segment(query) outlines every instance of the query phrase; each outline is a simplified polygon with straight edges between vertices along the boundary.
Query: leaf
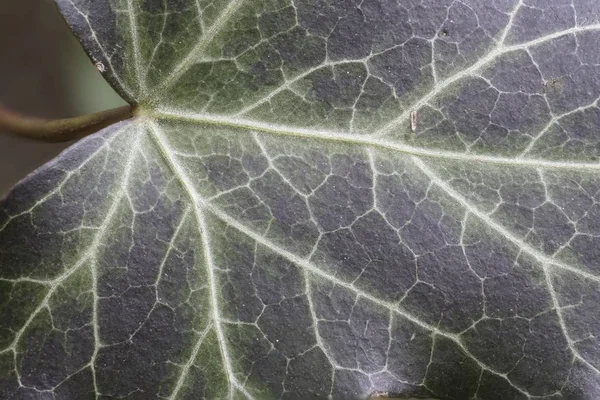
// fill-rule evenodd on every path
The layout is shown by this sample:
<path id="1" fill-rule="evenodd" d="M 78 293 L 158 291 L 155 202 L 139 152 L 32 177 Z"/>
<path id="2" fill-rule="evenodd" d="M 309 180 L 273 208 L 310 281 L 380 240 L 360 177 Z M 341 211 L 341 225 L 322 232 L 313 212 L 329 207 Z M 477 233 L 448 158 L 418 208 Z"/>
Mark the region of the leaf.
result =
<path id="1" fill-rule="evenodd" d="M 310 397 L 365 398 L 373 392 L 455 399 L 595 398 L 600 396 L 600 312 L 600 194 L 599 163 L 600 9 L 593 0 L 453 1 L 224 1 L 58 0 L 63 14 L 107 79 L 139 110 L 137 117 L 84 140 L 19 184 L 2 204 L 0 211 L 0 392 L 2 398 L 306 398 Z"/>

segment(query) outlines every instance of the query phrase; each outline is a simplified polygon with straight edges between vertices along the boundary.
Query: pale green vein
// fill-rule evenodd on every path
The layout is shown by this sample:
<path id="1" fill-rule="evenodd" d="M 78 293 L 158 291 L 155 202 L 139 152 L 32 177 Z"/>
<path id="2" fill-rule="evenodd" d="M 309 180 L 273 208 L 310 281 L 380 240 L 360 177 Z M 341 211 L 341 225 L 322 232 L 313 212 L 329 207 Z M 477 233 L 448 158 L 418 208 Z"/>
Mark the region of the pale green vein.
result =
<path id="1" fill-rule="evenodd" d="M 263 104 L 271 101 L 275 96 L 283 91 L 291 88 L 293 84 L 298 82 L 309 75 L 324 68 L 332 68 L 338 65 L 342 65 L 362 62 L 367 69 L 367 59 L 360 59 L 358 60 L 350 60 L 328 61 L 307 70 L 289 79 L 286 79 L 283 84 L 273 90 L 261 99 L 235 113 L 236 116 L 240 116 L 248 113 L 254 110 Z"/>
<path id="2" fill-rule="evenodd" d="M 209 323 L 202 333 L 200 334 L 196 343 L 188 360 L 182 369 L 181 373 L 177 382 L 175 388 L 172 393 L 169 397 L 170 400 L 175 400 L 183 386 L 191 368 L 194 364 L 197 357 L 202 344 L 204 340 L 210 331 L 213 327 L 213 323 Z"/>
<path id="3" fill-rule="evenodd" d="M 240 384 L 235 376 L 232 365 L 225 336 L 221 326 L 218 283 L 215 273 L 215 267 L 211 249 L 210 235 L 204 212 L 195 200 L 195 192 L 191 182 L 172 155 L 172 151 L 164 140 L 157 126 L 150 122 L 149 125 L 151 136 L 164 159 L 174 174 L 181 184 L 184 191 L 194 206 L 194 212 L 198 224 L 199 234 L 202 241 L 209 286 L 211 310 L 212 319 L 219 344 L 219 348 L 223 364 L 229 384 L 229 398 L 233 400 L 234 394 L 234 388 L 238 390 L 248 399 L 253 399 L 252 395 L 248 392 L 244 386 Z"/>
<path id="4" fill-rule="evenodd" d="M 77 6 L 73 0 L 69 0 L 74 10 L 85 20 L 91 35 L 93 39 L 96 43 L 105 60 L 109 65 L 112 72 L 112 75 L 126 94 L 131 98 L 131 90 L 122 80 L 114 66 L 112 64 L 111 58 L 109 57 L 97 36 L 96 32 L 89 19 L 89 16 L 82 12 Z M 98 59 L 93 61 L 99 61 Z"/>
<path id="5" fill-rule="evenodd" d="M 106 215 L 104 222 L 100 228 L 92 244 L 91 249 L 90 265 L 92 280 L 93 310 L 92 308 L 94 347 L 90 362 L 90 368 L 92 372 L 93 383 L 97 398 L 99 393 L 95 368 L 95 363 L 98 352 L 102 345 L 99 332 L 98 309 L 98 261 L 97 257 L 101 242 L 108 230 L 108 228 L 119 208 L 120 202 L 124 195 L 126 194 L 128 181 L 133 168 L 134 162 L 139 151 L 139 139 L 140 133 L 139 129 L 135 134 L 132 142 L 129 147 L 130 151 L 122 176 L 119 193 L 115 195 L 113 202 Z"/>
<path id="6" fill-rule="evenodd" d="M 412 112 L 421 108 L 451 85 L 462 79 L 472 75 L 477 71 L 488 64 L 495 59 L 502 55 L 507 53 L 532 47 L 566 35 L 582 32 L 600 29 L 600 24 L 596 24 L 580 27 L 576 27 L 561 31 L 523 43 L 514 45 L 506 46 L 501 43 L 471 66 L 451 76 L 435 85 L 431 91 L 409 106 L 406 109 L 400 116 L 390 122 L 379 130 L 373 133 L 373 136 L 383 136 L 394 131 L 409 118 Z"/>
<path id="7" fill-rule="evenodd" d="M 205 27 L 203 15 L 203 11 L 200 2 L 200 0 L 195 0 L 197 10 L 198 14 L 198 21 L 203 32 L 204 32 L 206 28 Z"/>
<path id="8" fill-rule="evenodd" d="M 352 284 L 330 275 L 314 265 L 305 258 L 300 257 L 280 247 L 236 220 L 218 208 L 210 204 L 206 203 L 200 198 L 196 196 L 196 202 L 202 204 L 201 206 L 230 226 L 247 236 L 261 245 L 288 260 L 314 276 L 321 278 L 337 286 L 350 290 L 358 296 L 395 313 L 407 320 L 435 334 L 449 339 L 459 346 L 463 352 L 475 361 L 481 368 L 486 370 L 505 379 L 518 390 L 527 395 L 527 392 L 511 383 L 506 374 L 496 371 L 482 362 L 468 350 L 458 335 L 443 331 L 436 327 L 420 320 L 416 317 L 405 310 L 394 304 L 378 298 L 363 291 Z"/>
<path id="9" fill-rule="evenodd" d="M 560 306 L 552 280 L 551 274 L 549 270 L 549 265 L 545 264 L 542 264 L 543 271 L 547 287 L 550 294 L 554 309 L 556 312 L 561 330 L 570 350 L 575 358 L 576 358 L 585 364 L 599 375 L 600 375 L 600 371 L 583 357 L 575 347 L 575 344 L 568 333 L 568 329 L 563 317 L 562 310 Z"/>
<path id="10" fill-rule="evenodd" d="M 414 165 L 426 175 L 430 180 L 434 184 L 441 189 L 450 197 L 463 207 L 467 211 L 481 220 L 488 226 L 514 244 L 521 250 L 536 258 L 540 263 L 550 265 L 556 268 L 569 271 L 580 276 L 598 283 L 600 283 L 600 277 L 579 269 L 573 267 L 552 258 L 532 247 L 524 241 L 516 236 L 509 230 L 500 224 L 473 205 L 449 184 L 445 182 L 430 168 L 421 160 L 417 157 L 413 156 L 411 159 Z"/>
<path id="11" fill-rule="evenodd" d="M 144 97 L 146 90 L 145 78 L 142 73 L 143 67 L 142 61 L 142 57 L 139 44 L 139 37 L 137 23 L 137 16 L 134 9 L 133 0 L 127 0 L 127 12 L 129 19 L 131 38 L 132 41 L 133 55 L 134 60 L 133 65 L 138 83 L 140 92 L 140 96 Z"/>
<path id="12" fill-rule="evenodd" d="M 67 171 L 64 178 L 60 183 L 57 183 L 53 189 L 35 202 L 32 206 L 27 209 L 16 214 L 11 215 L 0 228 L 0 232 L 4 230 L 12 221 L 21 216 L 30 213 L 53 196 L 60 192 L 73 176 L 80 172 L 80 170 L 96 157 L 99 153 L 109 147 L 118 135 L 119 131 L 118 131 L 113 134 L 113 136 L 107 140 L 80 163 L 76 170 Z"/>
<path id="13" fill-rule="evenodd" d="M 523 4 L 523 0 L 519 0 L 515 6 L 504 29 L 498 42 L 499 46 L 503 46 L 505 42 L 508 35 L 510 31 L 513 26 L 514 19 L 519 11 Z"/>
<path id="14" fill-rule="evenodd" d="M 15 365 L 17 365 L 17 353 L 16 348 L 26 330 L 41 311 L 49 308 L 49 302 L 56 291 L 60 288 L 61 284 L 77 271 L 87 262 L 90 261 L 90 268 L 92 276 L 92 293 L 94 298 L 92 321 L 93 326 L 94 346 L 93 355 L 90 361 L 89 366 L 92 371 L 94 387 L 97 389 L 97 385 L 94 364 L 95 357 L 100 346 L 97 316 L 97 277 L 96 266 L 93 265 L 100 245 L 115 214 L 122 198 L 123 193 L 122 191 L 115 195 L 111 204 L 102 223 L 98 228 L 94 239 L 85 252 L 73 266 L 58 277 L 51 281 L 49 281 L 50 287 L 46 295 L 38 307 L 34 310 L 21 328 L 16 334 L 14 339 L 10 346 L 0 351 L 0 355 L 12 350 L 15 358 Z M 121 188 L 125 187 L 126 181 L 128 180 L 131 169 L 133 154 L 138 151 L 138 147 L 134 145 L 130 147 L 131 151 L 125 172 L 122 176 L 122 183 Z"/>
<path id="15" fill-rule="evenodd" d="M 179 64 L 175 66 L 170 74 L 168 74 L 162 82 L 158 84 L 153 93 L 159 96 L 184 74 L 188 71 L 191 65 L 200 61 L 204 55 L 207 46 L 211 45 L 214 39 L 226 25 L 229 20 L 239 9 L 245 0 L 231 0 L 228 5 L 206 31 L 202 32 L 202 36 L 195 46 Z"/>
<path id="16" fill-rule="evenodd" d="M 216 331 L 223 362 L 230 386 L 230 398 L 233 399 L 234 395 L 234 388 L 239 390 L 245 393 L 247 398 L 252 398 L 242 385 L 238 383 L 233 370 L 226 340 L 221 324 L 220 318 L 220 310 L 219 291 L 217 279 L 215 272 L 215 264 L 212 255 L 212 248 L 209 230 L 204 213 L 200 207 L 195 207 L 196 213 L 198 220 L 205 258 L 205 263 L 207 268 L 211 302 L 212 317 L 214 321 Z"/>
<path id="17" fill-rule="evenodd" d="M 152 286 L 154 287 L 155 295 L 155 301 L 151 309 L 146 314 L 145 320 L 137 327 L 133 333 L 131 333 L 128 340 L 131 341 L 145 325 L 149 318 L 160 302 L 159 293 L 159 285 L 164 274 L 164 269 L 167 262 L 173 251 L 176 250 L 175 243 L 180 234 L 183 227 L 187 221 L 188 216 L 191 212 L 191 206 L 188 205 L 185 210 L 168 244 L 168 248 L 163 257 L 158 270 L 157 276 Z"/>
<path id="18" fill-rule="evenodd" d="M 600 171 L 600 163 L 567 162 L 563 161 L 551 161 L 538 159 L 502 157 L 463 153 L 417 147 L 391 141 L 384 138 L 377 138 L 356 134 L 300 128 L 254 121 L 240 118 L 193 113 L 175 110 L 161 109 L 152 112 L 152 116 L 158 119 L 192 122 L 222 126 L 233 128 L 240 128 L 277 135 L 322 140 L 359 145 L 397 151 L 409 155 L 454 161 L 458 161 L 471 164 L 494 164 L 521 167 L 592 171 Z"/>
<path id="19" fill-rule="evenodd" d="M 532 138 L 528 145 L 516 158 L 522 158 L 526 156 L 533 150 L 535 146 L 538 142 L 552 127 L 556 125 L 560 126 L 560 121 L 564 118 L 568 116 L 573 115 L 577 113 L 585 111 L 592 108 L 598 107 L 598 102 L 600 99 L 596 99 L 591 103 L 587 105 L 579 107 L 556 116 L 553 116 L 549 122 L 545 125 L 537 135 Z"/>

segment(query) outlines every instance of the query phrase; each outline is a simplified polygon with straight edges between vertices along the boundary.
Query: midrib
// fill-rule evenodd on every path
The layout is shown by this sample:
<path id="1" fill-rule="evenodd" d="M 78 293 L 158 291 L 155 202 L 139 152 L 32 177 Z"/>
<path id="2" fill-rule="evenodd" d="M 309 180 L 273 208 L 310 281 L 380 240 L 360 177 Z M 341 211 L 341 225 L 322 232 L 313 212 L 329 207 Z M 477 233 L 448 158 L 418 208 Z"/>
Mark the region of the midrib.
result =
<path id="1" fill-rule="evenodd" d="M 502 165 L 507 166 L 552 169 L 560 169 L 580 171 L 600 171 L 600 163 L 591 163 L 549 160 L 526 158 L 515 158 L 464 153 L 412 146 L 407 144 L 394 142 L 380 138 L 365 135 L 342 132 L 299 128 L 284 125 L 268 123 L 241 118 L 209 114 L 193 113 L 175 110 L 157 109 L 145 112 L 145 116 L 159 121 L 166 120 L 186 122 L 255 131 L 278 136 L 288 136 L 300 138 L 334 142 L 351 145 L 360 145 L 369 148 L 376 148 L 395 151 L 406 155 L 459 162 Z"/>

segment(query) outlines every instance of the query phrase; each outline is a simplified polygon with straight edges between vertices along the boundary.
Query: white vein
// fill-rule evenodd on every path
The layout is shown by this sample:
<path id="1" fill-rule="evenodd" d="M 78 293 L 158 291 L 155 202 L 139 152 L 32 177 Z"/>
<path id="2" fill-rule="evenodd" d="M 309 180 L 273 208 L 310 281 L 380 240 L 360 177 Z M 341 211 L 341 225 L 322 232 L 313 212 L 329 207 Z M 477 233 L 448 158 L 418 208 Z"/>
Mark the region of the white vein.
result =
<path id="1" fill-rule="evenodd" d="M 111 59 L 107 54 L 105 50 L 97 36 L 95 30 L 92 26 L 88 16 L 79 9 L 73 0 L 69 0 L 74 10 L 85 20 L 90 32 L 91 37 L 96 43 L 98 47 L 104 58 L 108 64 L 113 73 L 112 74 L 123 90 L 128 96 L 131 96 L 131 91 L 125 83 L 121 79 L 119 75 L 113 65 Z"/>
<path id="2" fill-rule="evenodd" d="M 477 71 L 488 64 L 495 59 L 504 54 L 515 51 L 529 48 L 566 35 L 582 32 L 600 29 L 600 24 L 594 24 L 581 27 L 576 27 L 553 33 L 524 43 L 508 46 L 506 46 L 501 42 L 490 52 L 469 67 L 436 84 L 431 91 L 414 103 L 406 108 L 406 111 L 379 130 L 373 133 L 373 136 L 383 136 L 393 132 L 401 124 L 409 118 L 410 114 L 413 110 L 417 110 L 425 105 L 431 100 L 441 93 L 451 85 L 469 76 L 471 76 Z"/>
<path id="3" fill-rule="evenodd" d="M 556 312 L 562 333 L 566 340 L 569 348 L 574 356 L 579 360 L 585 364 L 599 375 L 600 375 L 600 370 L 593 365 L 584 358 L 575 347 L 575 344 L 568 333 L 568 329 L 563 317 L 562 310 L 557 297 L 556 291 L 555 291 L 549 266 L 546 264 L 542 264 L 546 285 L 550 294 L 554 309 Z"/>
<path id="4" fill-rule="evenodd" d="M 172 152 L 160 133 L 160 131 L 154 123 L 150 122 L 149 127 L 150 132 L 153 139 L 167 163 L 180 182 L 184 190 L 194 205 L 194 211 L 199 228 L 199 234 L 202 241 L 210 295 L 211 319 L 212 319 L 219 344 L 219 348 L 223 364 L 229 384 L 229 398 L 233 400 L 234 394 L 234 389 L 239 390 L 247 399 L 252 399 L 253 397 L 242 384 L 239 383 L 234 373 L 225 336 L 222 329 L 221 323 L 219 299 L 219 291 L 217 279 L 215 273 L 215 266 L 212 254 L 210 236 L 209 230 L 204 213 L 200 206 L 194 201 L 195 193 L 192 182 L 181 169 L 174 157 L 172 156 Z"/>
<path id="5" fill-rule="evenodd" d="M 440 188 L 448 195 L 460 204 L 468 213 L 476 216 L 488 226 L 516 245 L 521 250 L 529 254 L 538 260 L 541 264 L 545 279 L 546 285 L 550 294 L 554 309 L 557 314 L 559 325 L 567 343 L 569 348 L 574 356 L 600 375 L 600 371 L 584 358 L 579 353 L 570 337 L 552 281 L 551 272 L 553 268 L 563 269 L 600 284 L 600 277 L 591 274 L 555 260 L 538 251 L 517 237 L 508 230 L 475 207 L 447 183 L 438 177 L 436 173 L 416 157 L 411 157 L 413 162 L 430 180 L 433 183 Z"/>
<path id="6" fill-rule="evenodd" d="M 378 298 L 363 291 L 352 284 L 330 275 L 314 265 L 305 258 L 302 258 L 280 247 L 236 220 L 218 208 L 206 202 L 202 199 L 196 196 L 195 201 L 200 204 L 214 215 L 230 226 L 247 236 L 264 247 L 285 258 L 308 273 L 351 291 L 360 297 L 380 306 L 397 314 L 409 321 L 437 335 L 439 335 L 451 340 L 462 349 L 462 351 L 475 361 L 481 368 L 504 378 L 510 382 L 506 375 L 493 369 L 482 362 L 468 350 L 461 340 L 459 336 L 454 334 L 443 331 L 436 327 L 422 321 L 406 311 L 394 304 Z M 527 392 L 515 386 L 516 390 L 517 389 L 528 396 Z"/>
<path id="7" fill-rule="evenodd" d="M 498 43 L 502 46 L 505 42 L 508 35 L 510 31 L 513 26 L 514 19 L 516 16 L 518 12 L 523 5 L 523 0 L 519 0 L 515 6 L 512 13 L 510 14 L 509 19 L 501 35 L 500 39 Z"/>
<path id="8" fill-rule="evenodd" d="M 522 158 L 528 155 L 532 151 L 539 140 L 543 138 L 546 133 L 554 126 L 560 126 L 560 121 L 564 118 L 568 116 L 583 112 L 589 109 L 593 108 L 598 107 L 598 98 L 593 102 L 584 106 L 578 107 L 574 109 L 552 117 L 548 123 L 544 126 L 538 134 L 534 137 L 532 139 L 522 152 L 519 154 L 517 158 Z"/>
<path id="9" fill-rule="evenodd" d="M 162 92 L 189 70 L 190 66 L 197 62 L 201 61 L 207 46 L 211 44 L 214 39 L 226 25 L 229 20 L 238 10 L 245 0 L 231 0 L 227 7 L 221 13 L 206 31 L 204 31 L 200 39 L 195 46 L 180 63 L 173 68 L 173 69 L 157 87 L 153 92 L 160 96 Z"/>
<path id="10" fill-rule="evenodd" d="M 31 207 L 16 214 L 10 216 L 0 228 L 0 232 L 4 230 L 12 221 L 21 216 L 30 213 L 49 199 L 58 193 L 60 193 L 66 183 L 84 167 L 98 155 L 102 151 L 109 147 L 118 135 L 117 136 L 118 131 L 101 145 L 85 159 L 79 165 L 77 169 L 71 171 L 67 171 L 63 180 L 59 183 L 57 183 L 53 190 L 52 190 L 35 202 Z"/>
<path id="11" fill-rule="evenodd" d="M 246 107 L 236 112 L 236 116 L 244 115 L 254 110 L 260 106 L 270 101 L 278 94 L 285 90 L 291 90 L 292 85 L 311 74 L 324 68 L 333 67 L 340 65 L 355 63 L 363 63 L 367 68 L 367 59 L 359 60 L 350 60 L 328 61 L 307 70 L 289 79 L 285 79 L 284 83 L 273 90 L 261 99 Z M 367 81 L 365 77 L 363 84 Z"/>
<path id="12" fill-rule="evenodd" d="M 204 340 L 210 331 L 214 327 L 211 321 L 204 330 L 199 336 L 188 360 L 182 369 L 181 373 L 174 389 L 169 399 L 174 400 L 176 399 L 185 382 L 191 368 L 194 364 L 198 355 L 199 351 Z"/>
<path id="13" fill-rule="evenodd" d="M 169 247 L 166 252 L 161 262 L 157 276 L 157 277 L 153 285 L 157 290 L 156 294 L 158 302 L 158 287 L 161 280 L 164 274 L 164 269 L 168 260 L 174 249 L 176 249 L 175 243 L 177 239 L 178 239 L 183 228 L 191 211 L 191 206 L 187 206 L 183 213 L 181 218 L 169 242 Z"/>
<path id="14" fill-rule="evenodd" d="M 600 277 L 579 269 L 573 267 L 552 258 L 532 247 L 496 221 L 474 206 L 448 183 L 444 181 L 430 168 L 421 160 L 417 157 L 413 156 L 411 159 L 414 165 L 426 175 L 432 183 L 443 190 L 447 195 L 453 199 L 472 215 L 476 216 L 487 225 L 524 251 L 534 257 L 543 264 L 551 265 L 557 268 L 569 271 L 590 280 L 600 283 Z"/>
<path id="15" fill-rule="evenodd" d="M 303 274 L 306 296 L 310 314 L 313 323 L 312 326 L 313 333 L 318 347 L 320 348 L 330 364 L 335 368 L 339 368 L 338 364 L 330 354 L 325 345 L 319 331 L 319 321 L 315 309 L 314 303 L 312 297 L 312 291 L 310 281 L 310 276 L 307 270 L 303 269 Z M 331 388 L 333 388 L 333 373 L 332 376 L 332 384 Z"/>
<path id="16" fill-rule="evenodd" d="M 102 240 L 107 232 L 108 228 L 119 208 L 120 202 L 127 191 L 127 184 L 132 171 L 136 155 L 139 151 L 139 142 L 140 130 L 137 131 L 130 149 L 130 153 L 122 175 L 119 191 L 107 213 L 103 224 L 100 228 L 91 247 L 91 264 L 90 266 L 92 277 L 93 313 L 93 327 L 94 347 L 90 363 L 95 391 L 97 397 L 99 393 L 95 368 L 95 363 L 98 352 L 102 346 L 99 333 L 98 308 L 98 264 L 97 255 Z"/>
<path id="17" fill-rule="evenodd" d="M 50 300 L 54 294 L 61 286 L 61 284 L 77 271 L 87 262 L 89 261 L 91 276 L 92 274 L 92 286 L 91 290 L 93 298 L 92 323 L 93 327 L 94 347 L 92 356 L 88 365 L 92 371 L 93 383 L 97 395 L 99 394 L 96 378 L 94 361 L 99 349 L 101 346 L 98 329 L 99 326 L 97 318 L 98 314 L 97 303 L 98 299 L 97 292 L 97 261 L 96 257 L 102 241 L 113 218 L 119 207 L 132 168 L 134 155 L 140 150 L 135 143 L 129 148 L 131 149 L 123 175 L 119 193 L 115 194 L 111 204 L 102 223 L 98 228 L 94 239 L 85 252 L 73 266 L 58 277 L 45 283 L 51 285 L 44 298 L 38 306 L 31 314 L 22 327 L 17 332 L 11 344 L 0 352 L 2 354 L 12 350 L 14 357 L 15 366 L 17 366 L 17 352 L 16 347 L 20 341 L 24 333 L 42 310 L 49 309 Z M 122 130 L 127 130 L 127 127 Z"/>
<path id="18" fill-rule="evenodd" d="M 338 142 L 382 148 L 416 156 L 443 159 L 468 163 L 484 163 L 523 167 L 557 169 L 566 169 L 596 171 L 600 171 L 600 163 L 567 162 L 563 161 L 551 161 L 539 159 L 503 157 L 463 153 L 418 147 L 392 141 L 388 139 L 372 137 L 347 133 L 299 128 L 232 117 L 195 113 L 169 109 L 160 109 L 153 112 L 153 117 L 160 119 L 168 119 L 218 125 L 236 128 L 240 128 L 272 134 Z"/>
<path id="19" fill-rule="evenodd" d="M 152 286 L 154 287 L 155 295 L 155 302 L 150 310 L 146 314 L 146 318 L 138 327 L 134 332 L 130 334 L 129 340 L 131 341 L 145 325 L 150 316 L 161 302 L 159 295 L 159 285 L 164 275 L 165 267 L 169 258 L 174 250 L 177 251 L 175 243 L 179 237 L 182 229 L 184 227 L 192 208 L 189 204 L 184 211 L 182 216 L 168 244 L 168 248 L 165 253 L 159 266 L 157 276 Z"/>
<path id="20" fill-rule="evenodd" d="M 468 350 L 457 335 L 445 332 L 420 320 L 411 314 L 390 303 L 369 294 L 357 288 L 352 284 L 329 275 L 304 258 L 299 257 L 293 253 L 281 248 L 259 234 L 253 231 L 216 207 L 202 199 L 195 191 L 190 179 L 185 173 L 172 155 L 172 150 L 163 138 L 159 128 L 156 124 L 150 122 L 151 131 L 156 143 L 175 176 L 181 182 L 185 192 L 196 207 L 201 231 L 205 247 L 206 254 L 210 254 L 210 244 L 205 233 L 207 229 L 204 214 L 204 210 L 209 212 L 230 226 L 239 231 L 264 247 L 283 257 L 309 273 L 325 279 L 334 284 L 352 291 L 361 297 L 392 311 L 421 327 L 453 341 L 471 358 L 482 368 L 509 381 L 506 375 L 497 371 L 483 363 Z M 225 365 L 230 384 L 238 389 L 248 398 L 253 398 L 243 386 L 239 385 L 232 370 Z M 217 334 L 222 350 L 223 362 L 226 363 L 228 355 L 224 336 Z M 215 326 L 219 325 L 218 308 L 213 307 Z M 213 261 L 207 258 L 208 270 L 214 269 Z M 218 298 L 212 298 L 213 304 L 218 304 Z M 527 394 L 524 390 L 515 386 L 515 388 L 523 393 Z M 211 287 L 217 282 L 210 282 Z M 215 279 L 213 274 L 209 281 Z"/>
<path id="21" fill-rule="evenodd" d="M 133 65 L 135 71 L 139 86 L 140 96 L 144 96 L 146 91 L 145 79 L 142 73 L 143 67 L 142 57 L 140 49 L 137 22 L 137 16 L 134 10 L 133 0 L 127 0 L 127 5 L 129 21 L 131 36 L 133 52 L 133 56 L 134 60 Z"/>

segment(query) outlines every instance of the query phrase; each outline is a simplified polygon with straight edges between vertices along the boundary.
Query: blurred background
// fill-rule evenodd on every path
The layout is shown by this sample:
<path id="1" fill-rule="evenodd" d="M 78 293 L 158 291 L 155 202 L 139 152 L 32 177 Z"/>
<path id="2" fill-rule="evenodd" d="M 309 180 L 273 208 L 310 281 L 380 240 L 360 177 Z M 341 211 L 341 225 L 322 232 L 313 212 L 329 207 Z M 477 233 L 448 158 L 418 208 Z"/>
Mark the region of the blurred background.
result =
<path id="1" fill-rule="evenodd" d="M 10 109 L 27 115 L 48 118 L 65 118 L 104 110 L 125 104 L 100 75 L 66 25 L 52 0 L 0 0 L 0 103 Z M 0 131 L 0 198 L 4 196 L 14 184 L 37 168 L 56 156 L 71 143 L 59 144 L 45 144 L 14 137 Z"/>

